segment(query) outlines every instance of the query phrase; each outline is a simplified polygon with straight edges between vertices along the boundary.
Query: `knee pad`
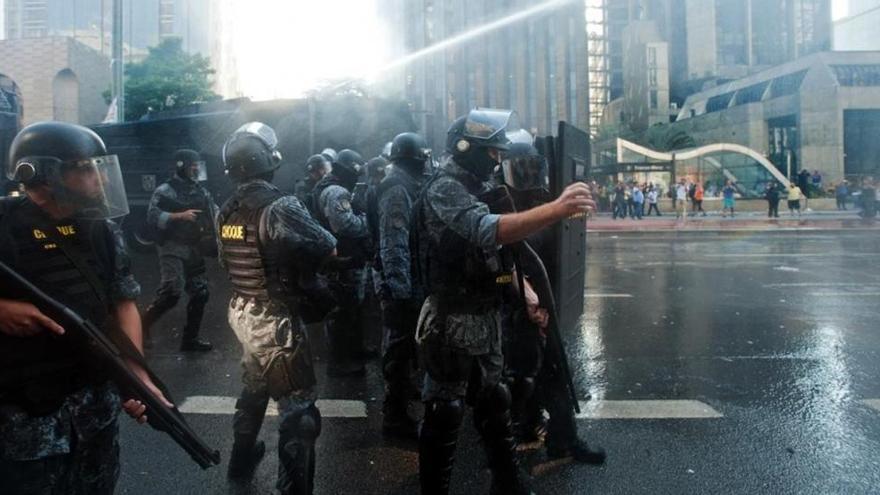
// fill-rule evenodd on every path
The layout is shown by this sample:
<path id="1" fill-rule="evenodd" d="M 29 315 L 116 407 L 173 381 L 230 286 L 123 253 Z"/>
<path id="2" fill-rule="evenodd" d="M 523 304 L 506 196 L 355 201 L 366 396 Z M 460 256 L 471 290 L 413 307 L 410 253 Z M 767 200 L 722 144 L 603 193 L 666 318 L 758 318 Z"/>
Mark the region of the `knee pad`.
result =
<path id="1" fill-rule="evenodd" d="M 477 404 L 478 408 L 488 413 L 495 414 L 502 413 L 510 408 L 512 401 L 510 390 L 507 385 L 502 382 L 497 383 L 489 386 L 482 390 L 478 397 Z"/>
<path id="2" fill-rule="evenodd" d="M 280 435 L 284 440 L 285 443 L 292 441 L 301 441 L 312 442 L 320 435 L 322 426 L 320 412 L 313 404 L 304 411 L 298 414 L 291 414 L 283 419 L 280 426 Z"/>
<path id="3" fill-rule="evenodd" d="M 436 427 L 444 429 L 457 429 L 464 417 L 464 405 L 462 400 L 458 399 L 452 401 L 442 400 L 438 400 L 430 401 L 426 404 L 425 417 L 426 422 L 433 423 Z"/>

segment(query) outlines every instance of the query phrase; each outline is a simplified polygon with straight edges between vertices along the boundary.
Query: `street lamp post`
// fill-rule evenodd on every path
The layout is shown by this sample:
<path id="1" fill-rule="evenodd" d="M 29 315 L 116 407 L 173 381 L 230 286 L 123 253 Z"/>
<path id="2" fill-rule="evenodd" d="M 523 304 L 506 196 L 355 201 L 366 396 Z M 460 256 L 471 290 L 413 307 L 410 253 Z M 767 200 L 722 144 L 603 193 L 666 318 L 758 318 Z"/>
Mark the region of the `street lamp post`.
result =
<path id="1" fill-rule="evenodd" d="M 116 106 L 116 119 L 119 123 L 124 122 L 125 118 L 124 72 L 123 47 L 123 0 L 113 0 L 112 27 L 112 39 L 111 62 L 112 79 L 111 90 L 112 100 Z"/>

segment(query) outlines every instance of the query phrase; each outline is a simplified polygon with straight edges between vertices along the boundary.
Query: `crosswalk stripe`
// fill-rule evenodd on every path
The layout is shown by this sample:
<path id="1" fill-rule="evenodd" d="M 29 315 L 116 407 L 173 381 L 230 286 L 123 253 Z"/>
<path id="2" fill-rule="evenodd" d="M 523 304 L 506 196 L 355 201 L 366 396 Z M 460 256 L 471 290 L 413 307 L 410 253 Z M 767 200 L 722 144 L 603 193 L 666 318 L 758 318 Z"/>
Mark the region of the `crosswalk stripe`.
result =
<path id="1" fill-rule="evenodd" d="M 583 419 L 692 419 L 723 418 L 722 414 L 707 404 L 696 400 L 598 400 L 586 402 L 580 402 L 581 412 L 577 417 Z"/>
<path id="2" fill-rule="evenodd" d="M 814 292 L 809 295 L 816 297 L 873 297 L 880 296 L 880 292 Z"/>
<path id="3" fill-rule="evenodd" d="M 878 411 L 880 411 L 880 399 L 865 399 L 861 401 L 861 402 L 869 407 L 870 407 Z"/>
<path id="4" fill-rule="evenodd" d="M 190 396 L 185 399 L 178 409 L 183 413 L 196 414 L 230 415 L 235 412 L 236 397 L 222 396 Z M 367 418 L 366 405 L 363 401 L 351 400 L 319 399 L 316 404 L 323 418 Z M 266 416 L 278 416 L 278 410 L 274 401 L 270 401 L 266 412 Z"/>

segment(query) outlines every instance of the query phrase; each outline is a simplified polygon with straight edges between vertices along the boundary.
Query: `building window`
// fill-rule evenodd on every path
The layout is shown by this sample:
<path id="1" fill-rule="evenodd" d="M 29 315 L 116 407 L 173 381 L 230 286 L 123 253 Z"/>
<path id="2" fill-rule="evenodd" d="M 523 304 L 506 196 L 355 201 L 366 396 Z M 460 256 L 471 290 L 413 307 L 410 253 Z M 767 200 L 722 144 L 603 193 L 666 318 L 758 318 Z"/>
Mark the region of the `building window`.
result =
<path id="1" fill-rule="evenodd" d="M 648 66 L 651 67 L 656 67 L 657 65 L 657 52 L 656 47 L 648 47 L 647 51 L 648 57 Z"/>
<path id="2" fill-rule="evenodd" d="M 752 85 L 737 91 L 734 105 L 741 105 L 758 102 L 762 101 L 764 95 L 769 84 L 769 80 L 764 82 Z"/>
<path id="3" fill-rule="evenodd" d="M 656 68 L 655 67 L 651 67 L 648 72 L 649 78 L 649 85 L 652 87 L 657 87 L 658 85 L 658 72 Z"/>
<path id="4" fill-rule="evenodd" d="M 797 93 L 804 79 L 807 72 L 806 70 L 778 77 L 771 82 L 770 93 L 770 98 L 776 98 Z"/>
<path id="5" fill-rule="evenodd" d="M 831 67 L 838 81 L 841 86 L 880 86 L 880 65 L 875 64 L 871 65 L 866 64 L 864 65 L 832 65 Z"/>
<path id="6" fill-rule="evenodd" d="M 723 110 L 729 107 L 730 102 L 734 96 L 734 92 L 730 92 L 724 94 L 711 97 L 707 102 L 706 109 L 707 113 L 717 112 L 718 111 Z"/>
<path id="7" fill-rule="evenodd" d="M 651 90 L 650 93 L 650 105 L 651 109 L 657 109 L 658 107 L 658 94 L 657 90 Z"/>

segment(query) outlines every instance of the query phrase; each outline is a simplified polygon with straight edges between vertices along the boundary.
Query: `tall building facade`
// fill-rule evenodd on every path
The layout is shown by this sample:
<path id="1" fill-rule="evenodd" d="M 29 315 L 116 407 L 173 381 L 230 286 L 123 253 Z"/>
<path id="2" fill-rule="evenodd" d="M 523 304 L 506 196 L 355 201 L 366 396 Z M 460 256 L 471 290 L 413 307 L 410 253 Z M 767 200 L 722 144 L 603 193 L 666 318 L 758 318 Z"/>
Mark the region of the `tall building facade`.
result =
<path id="1" fill-rule="evenodd" d="M 589 115 L 585 5 L 581 2 L 573 2 L 535 13 L 519 20 L 469 36 L 500 20 L 535 7 L 537 2 L 526 0 L 488 0 L 480 2 L 461 0 L 379 0 L 379 15 L 388 21 L 389 41 L 394 57 L 405 57 L 437 44 L 453 39 L 460 39 L 441 50 L 413 60 L 383 76 L 386 83 L 408 101 L 420 127 L 436 149 L 443 145 L 447 128 L 451 121 L 476 106 L 510 108 L 518 112 L 523 127 L 541 134 L 553 133 L 559 120 L 565 120 L 584 129 L 589 127 Z"/>
<path id="2" fill-rule="evenodd" d="M 667 42 L 668 59 L 662 64 L 668 67 L 669 105 L 666 114 L 673 114 L 688 96 L 705 89 L 750 75 L 773 66 L 792 61 L 805 55 L 830 50 L 832 42 L 831 0 L 588 0 L 600 3 L 605 10 L 604 30 L 608 73 L 609 102 L 622 97 L 623 102 L 611 106 L 618 115 L 605 114 L 601 118 L 603 123 L 621 124 L 639 129 L 643 127 L 644 114 L 623 111 L 622 117 L 617 110 L 634 107 L 625 99 L 634 94 L 640 98 L 646 88 L 656 85 L 649 79 L 651 72 L 636 70 L 627 72 L 626 67 L 633 65 L 627 60 L 628 42 L 636 25 L 639 31 L 655 33 L 653 42 Z M 627 81 L 627 75 L 641 79 Z M 634 92 L 625 88 L 642 88 Z M 657 89 L 662 95 L 663 83 Z M 653 27 L 646 27 L 644 23 L 653 23 Z"/>

